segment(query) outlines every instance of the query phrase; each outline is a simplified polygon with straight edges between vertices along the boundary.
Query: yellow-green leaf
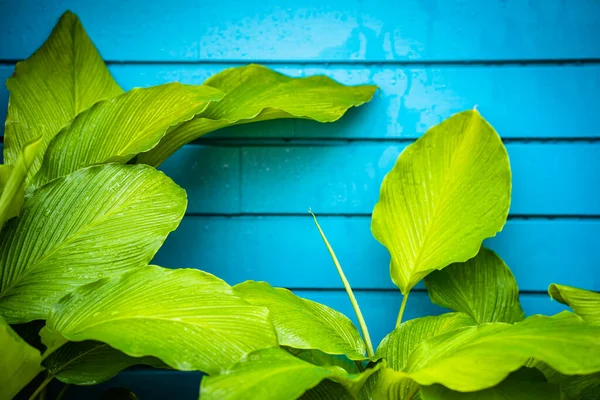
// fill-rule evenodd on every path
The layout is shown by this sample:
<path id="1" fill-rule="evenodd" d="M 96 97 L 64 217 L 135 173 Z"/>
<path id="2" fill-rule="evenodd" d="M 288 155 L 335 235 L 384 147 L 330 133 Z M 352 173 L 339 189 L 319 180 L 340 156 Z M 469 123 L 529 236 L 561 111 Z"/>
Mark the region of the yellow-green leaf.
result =
<path id="1" fill-rule="evenodd" d="M 218 375 L 203 378 L 201 385 L 200 399 L 207 400 L 259 399 L 264 400 L 295 400 L 308 390 L 316 386 L 326 378 L 342 384 L 351 394 L 357 395 L 367 379 L 379 369 L 379 365 L 358 374 L 350 374 L 342 368 L 335 366 L 318 366 L 299 359 L 279 348 L 273 348 L 260 350 L 251 354 L 228 370 L 224 371 Z"/>
<path id="2" fill-rule="evenodd" d="M 67 11 L 62 16 L 48 39 L 32 56 L 16 65 L 13 76 L 8 79 L 6 84 L 10 94 L 7 118 L 5 128 L 4 159 L 7 164 L 15 164 L 26 143 L 41 136 L 43 140 L 41 145 L 40 156 L 44 152 L 51 139 L 78 114 L 100 100 L 116 96 L 124 92 L 113 79 L 95 47 L 88 37 L 76 15 Z M 29 178 L 37 171 L 41 162 L 41 156 L 34 161 Z"/>
<path id="3" fill-rule="evenodd" d="M 549 288 L 549 294 L 553 299 L 570 307 L 573 311 L 584 319 L 589 323 L 593 325 L 600 325 L 600 293 L 585 290 L 563 285 L 551 284 Z"/>
<path id="4" fill-rule="evenodd" d="M 359 106 L 371 99 L 377 87 L 368 85 L 351 87 L 342 85 L 327 77 L 317 76 L 302 78 L 291 78 L 259 65 L 249 65 L 241 67 L 227 69 L 209 78 L 203 83 L 227 94 L 219 103 L 213 103 L 200 115 L 191 121 L 182 125 L 165 136 L 156 148 L 139 156 L 138 161 L 149 165 L 158 166 L 180 147 L 205 134 L 227 126 L 283 118 L 299 118 L 310 119 L 320 122 L 332 122 L 338 120 L 349 108 Z"/>
<path id="5" fill-rule="evenodd" d="M 221 280 L 200 270 L 186 269 L 171 270 L 154 266 L 149 266 L 134 269 L 117 277 L 105 278 L 78 288 L 61 299 L 52 310 L 47 321 L 47 326 L 50 331 L 58 332 L 70 341 L 96 340 L 106 343 L 132 357 L 154 356 L 173 368 L 181 370 L 198 370 L 214 374 L 230 366 L 252 351 L 277 345 L 276 337 L 266 308 L 250 305 L 236 295 L 231 287 Z"/>
<path id="6" fill-rule="evenodd" d="M 134 89 L 117 97 L 99 102 L 81 113 L 52 140 L 44 156 L 42 165 L 33 182 L 38 186 L 56 178 L 66 175 L 79 169 L 90 165 L 111 162 L 125 163 L 138 154 L 154 147 L 166 133 L 185 121 L 189 120 L 206 108 L 211 101 L 219 101 L 223 96 L 223 92 L 208 86 L 196 86 L 172 83 L 148 88 Z"/>
<path id="7" fill-rule="evenodd" d="M 20 323 L 45 318 L 56 301 L 77 286 L 94 281 L 104 276 L 120 273 L 129 269 L 147 265 L 170 232 L 177 227 L 184 213 L 187 202 L 185 191 L 162 173 L 148 166 L 108 164 L 86 168 L 56 180 L 36 190 L 25 202 L 20 217 L 10 220 L 0 234 L 0 313 L 11 323 Z"/>
<path id="8" fill-rule="evenodd" d="M 42 142 L 41 138 L 25 145 L 15 165 L 14 166 L 4 165 L 1 166 L 0 179 L 1 183 L 0 186 L 1 191 L 0 202 L 0 230 L 8 220 L 19 215 L 25 196 L 25 191 L 24 186 L 27 175 L 37 155 Z"/>
<path id="9" fill-rule="evenodd" d="M 535 315 L 513 325 L 502 323 L 492 323 L 463 328 L 433 337 L 425 341 L 412 352 L 400 378 L 410 377 L 421 385 L 441 384 L 455 391 L 476 391 L 493 387 L 505 379 L 508 374 L 527 364 L 531 358 L 545 363 L 560 373 L 568 375 L 584 375 L 600 372 L 600 327 L 590 325 L 574 314 L 564 312 L 552 317 Z"/>
<path id="10" fill-rule="evenodd" d="M 41 363 L 41 356 L 39 351 L 28 344 L 14 332 L 1 315 L 0 318 L 0 399 L 11 399 L 40 372 L 43 370 Z"/>
<path id="11" fill-rule="evenodd" d="M 288 290 L 279 288 L 274 288 L 264 282 L 248 281 L 234 286 L 235 292 L 252 305 L 267 307 L 270 312 L 270 317 L 275 327 L 280 345 L 301 349 L 317 349 L 330 354 L 344 354 L 353 359 L 363 359 L 366 349 L 365 344 L 353 323 L 345 316 L 337 311 L 318 303 L 298 297 Z"/>
<path id="12" fill-rule="evenodd" d="M 386 246 L 391 255 L 391 275 L 394 282 L 405 295 L 424 277 L 433 271 L 441 269 L 452 263 L 463 262 L 476 255 L 484 239 L 493 236 L 503 228 L 509 210 L 511 189 L 511 173 L 507 153 L 499 136 L 476 110 L 456 114 L 433 128 L 402 152 L 391 172 L 386 175 L 381 188 L 380 199 L 374 208 L 372 220 L 372 232 L 376 239 Z"/>
<path id="13" fill-rule="evenodd" d="M 419 390 L 419 385 L 408 377 L 402 377 L 385 370 L 403 371 L 412 352 L 425 340 L 463 327 L 475 324 L 471 317 L 462 313 L 449 313 L 436 316 L 430 316 L 406 321 L 384 338 L 378 347 L 376 355 L 386 360 L 387 368 L 382 370 L 374 387 L 374 391 L 384 397 L 403 399 L 411 399 Z"/>
<path id="14" fill-rule="evenodd" d="M 490 322 L 500 322 L 513 323 L 524 319 L 524 313 L 519 302 L 519 290 L 515 279 L 510 270 L 502 260 L 492 251 L 482 247 L 475 257 L 463 263 L 453 264 L 442 270 L 433 272 L 424 279 L 432 302 L 441 306 L 465 313 L 475 320 L 478 324 Z"/>

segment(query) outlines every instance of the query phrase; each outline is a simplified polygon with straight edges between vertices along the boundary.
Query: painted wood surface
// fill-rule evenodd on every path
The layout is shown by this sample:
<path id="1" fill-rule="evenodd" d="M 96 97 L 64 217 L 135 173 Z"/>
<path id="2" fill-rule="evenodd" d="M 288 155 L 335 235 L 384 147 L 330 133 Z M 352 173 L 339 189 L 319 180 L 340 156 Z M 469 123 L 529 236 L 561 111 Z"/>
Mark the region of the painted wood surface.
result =
<path id="1" fill-rule="evenodd" d="M 310 207 L 321 216 L 320 220 L 354 287 L 376 344 L 393 327 L 401 298 L 388 277 L 389 254 L 370 234 L 370 214 L 378 196 L 380 183 L 402 149 L 429 128 L 453 113 L 476 106 L 498 131 L 507 145 L 513 171 L 513 199 L 509 220 L 503 232 L 485 242 L 506 260 L 522 289 L 521 300 L 527 314 L 558 312 L 564 308 L 544 294 L 548 284 L 555 282 L 600 290 L 600 131 L 598 127 L 600 78 L 600 2 L 593 0 L 484 0 L 392 0 L 223 1 L 208 3 L 195 0 L 162 1 L 108 0 L 99 3 L 80 0 L 0 0 L 0 80 L 9 77 L 18 61 L 28 56 L 42 43 L 60 14 L 68 8 L 77 13 L 123 89 L 145 87 L 172 81 L 195 84 L 228 67 L 259 61 L 293 77 L 324 74 L 346 84 L 375 83 L 381 88 L 369 105 L 351 111 L 338 123 L 321 125 L 307 121 L 275 121 L 223 129 L 182 148 L 160 168 L 188 191 L 189 208 L 179 230 L 171 234 L 153 262 L 172 268 L 190 267 L 210 271 L 233 284 L 250 278 L 293 289 L 299 295 L 322 302 L 355 318 L 328 255 L 306 210 Z M 67 398 L 94 398 L 102 387 L 129 386 L 143 398 L 195 398 L 200 375 L 140 370 L 122 374 L 100 388 L 75 388 Z M 405 316 L 411 318 L 444 311 L 430 303 L 421 284 L 410 298 Z M 0 119 L 4 119 L 9 92 L 0 87 Z"/>

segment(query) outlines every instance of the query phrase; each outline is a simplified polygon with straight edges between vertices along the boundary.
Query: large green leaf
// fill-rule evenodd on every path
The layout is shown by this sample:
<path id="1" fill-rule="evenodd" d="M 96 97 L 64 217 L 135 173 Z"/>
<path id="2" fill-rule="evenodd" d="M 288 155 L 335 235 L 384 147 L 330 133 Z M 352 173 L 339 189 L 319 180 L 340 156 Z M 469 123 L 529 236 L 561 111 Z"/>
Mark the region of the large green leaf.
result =
<path id="1" fill-rule="evenodd" d="M 327 379 L 324 380 L 315 387 L 305 392 L 299 399 L 302 400 L 351 400 L 356 399 L 348 391 L 344 386 L 336 382 L 331 381 Z M 358 399 L 362 399 L 359 395 Z"/>
<path id="2" fill-rule="evenodd" d="M 424 279 L 430 298 L 435 304 L 465 313 L 473 318 L 478 324 L 490 322 L 502 322 L 513 323 L 524 319 L 524 313 L 519 302 L 519 290 L 515 279 L 510 270 L 502 260 L 492 251 L 482 247 L 477 256 L 463 263 L 453 264 L 442 270 L 433 272 Z"/>
<path id="3" fill-rule="evenodd" d="M 593 325 L 600 325 L 600 293 L 585 290 L 563 285 L 551 284 L 548 291 L 550 295 L 553 299 L 570 307 L 573 311 L 584 319 L 589 323 Z"/>
<path id="4" fill-rule="evenodd" d="M 84 341 L 82 342 L 68 342 L 50 355 L 44 362 L 48 374 L 67 384 L 86 385 L 95 385 L 110 379 L 126 368 L 136 365 L 149 365 L 155 367 L 164 367 L 164 364 L 154 357 L 131 357 L 115 349 L 104 343 L 95 341 Z"/>
<path id="5" fill-rule="evenodd" d="M 171 367 L 181 370 L 199 370 L 212 374 L 230 366 L 252 351 L 277 345 L 276 337 L 266 308 L 250 305 L 235 294 L 231 287 L 221 280 L 205 272 L 189 269 L 171 270 L 154 266 L 149 266 L 135 269 L 118 277 L 106 278 L 79 288 L 62 298 L 53 309 L 47 320 L 47 328 L 72 341 L 95 340 L 103 342 L 133 357 L 152 356 L 159 358 Z"/>
<path id="6" fill-rule="evenodd" d="M 9 219 L 15 217 L 19 214 L 25 198 L 25 180 L 30 169 L 37 155 L 42 142 L 41 138 L 25 145 L 15 165 L 14 166 L 4 165 L 0 174 L 1 188 L 0 205 L 0 230 Z"/>
<path id="7" fill-rule="evenodd" d="M 376 86 L 345 86 L 323 76 L 317 76 L 302 78 L 293 78 L 280 74 L 260 65 L 249 65 L 241 67 L 227 69 L 209 78 L 204 84 L 220 90 L 226 94 L 222 101 L 210 105 L 203 113 L 193 120 L 182 125 L 165 136 L 156 148 L 139 156 L 138 161 L 155 166 L 159 165 L 180 147 L 205 134 L 227 126 L 274 119 L 289 118 L 299 118 L 310 119 L 320 122 L 332 122 L 338 120 L 349 108 L 359 106 L 371 99 L 376 89 Z"/>
<path id="8" fill-rule="evenodd" d="M 0 399 L 11 399 L 40 372 L 42 371 L 41 362 L 41 356 L 39 351 L 29 345 L 13 331 L 4 319 L 0 315 Z"/>
<path id="9" fill-rule="evenodd" d="M 25 144 L 42 135 L 43 140 L 40 153 L 44 151 L 51 139 L 78 114 L 100 100 L 110 98 L 121 94 L 122 90 L 113 79 L 93 44 L 88 37 L 77 17 L 69 11 L 62 16 L 46 42 L 27 60 L 17 63 L 13 76 L 7 80 L 6 85 L 10 92 L 9 104 L 5 130 L 4 155 L 6 164 L 15 164 Z M 39 167 L 41 159 L 37 157 L 29 176 L 33 176 Z"/>
<path id="10" fill-rule="evenodd" d="M 510 373 L 527 364 L 529 359 L 534 359 L 547 364 L 558 372 L 568 375 L 582 375 L 600 372 L 600 327 L 590 325 L 575 315 L 565 312 L 552 317 L 536 315 L 515 324 L 493 323 L 464 328 L 433 337 L 425 341 L 412 352 L 403 372 L 396 372 L 399 379 L 409 377 L 422 385 L 441 384 L 455 391 L 474 391 L 486 389 L 500 383 Z"/>
<path id="11" fill-rule="evenodd" d="M 203 378 L 201 385 L 200 398 L 204 400 L 218 399 L 223 400 L 231 399 L 292 400 L 298 398 L 309 389 L 313 388 L 326 379 L 340 383 L 352 394 L 357 395 L 367 378 L 379 369 L 378 365 L 359 374 L 350 374 L 342 368 L 335 366 L 318 366 L 299 359 L 279 348 L 272 348 L 260 350 L 251 354 L 230 369 L 218 375 Z"/>
<path id="12" fill-rule="evenodd" d="M 595 388 L 600 387 L 600 372 L 586 375 L 567 375 L 561 374 L 547 365 L 538 361 L 534 361 L 533 364 L 537 369 L 541 370 L 549 382 L 559 385 L 560 389 L 563 394 L 565 400 L 578 400 L 586 398 L 586 395 L 595 391 Z"/>
<path id="13" fill-rule="evenodd" d="M 68 174 L 86 166 L 109 162 L 125 163 L 138 154 L 154 147 L 166 133 L 182 122 L 189 120 L 206 108 L 211 101 L 219 101 L 223 96 L 223 92 L 208 86 L 183 85 L 177 82 L 163 85 L 141 89 L 134 89 L 120 96 L 97 103 L 87 110 L 82 112 L 53 139 L 45 154 L 42 165 L 33 183 L 39 186 L 51 180 Z"/>
<path id="14" fill-rule="evenodd" d="M 251 304 L 268 308 L 277 333 L 278 340 L 280 345 L 303 349 L 317 349 L 329 354 L 345 354 L 352 359 L 363 359 L 366 350 L 365 345 L 353 323 L 344 315 L 330 308 L 318 303 L 298 297 L 288 290 L 279 288 L 274 288 L 264 282 L 248 281 L 235 286 L 234 290 L 245 300 Z"/>
<path id="15" fill-rule="evenodd" d="M 405 295 L 425 276 L 436 269 L 441 269 L 452 263 L 466 261 L 476 255 L 484 239 L 493 236 L 503 228 L 509 210 L 511 189 L 511 173 L 507 153 L 499 136 L 476 110 L 456 114 L 433 128 L 402 152 L 391 172 L 386 175 L 381 188 L 380 199 L 374 208 L 372 220 L 372 232 L 376 239 L 386 246 L 391 255 L 391 275 L 394 282 Z"/>
<path id="16" fill-rule="evenodd" d="M 398 377 L 386 370 L 402 371 L 405 367 L 408 360 L 413 351 L 425 340 L 432 337 L 467 326 L 475 324 L 471 317 L 462 313 L 449 313 L 438 316 L 430 316 L 406 321 L 384 338 L 378 347 L 376 355 L 385 359 L 388 367 L 381 372 L 374 389 L 375 393 L 380 393 L 380 397 L 386 397 L 406 400 L 412 399 L 419 390 L 419 385 L 408 377 Z"/>
<path id="17" fill-rule="evenodd" d="M 538 370 L 527 368 L 523 368 L 510 374 L 506 379 L 496 386 L 481 391 L 464 393 L 453 391 L 439 384 L 421 387 L 421 399 L 424 400 L 561 400 L 561 394 L 558 385 L 552 384 L 547 382 L 543 374 Z"/>
<path id="18" fill-rule="evenodd" d="M 186 203 L 185 191 L 162 173 L 148 166 L 107 164 L 83 169 L 52 182 L 38 189 L 25 201 L 20 218 L 10 220 L 0 235 L 0 312 L 11 324 L 45 318 L 56 301 L 75 287 L 128 269 L 147 265 L 170 232 L 177 227 L 185 211 Z"/>

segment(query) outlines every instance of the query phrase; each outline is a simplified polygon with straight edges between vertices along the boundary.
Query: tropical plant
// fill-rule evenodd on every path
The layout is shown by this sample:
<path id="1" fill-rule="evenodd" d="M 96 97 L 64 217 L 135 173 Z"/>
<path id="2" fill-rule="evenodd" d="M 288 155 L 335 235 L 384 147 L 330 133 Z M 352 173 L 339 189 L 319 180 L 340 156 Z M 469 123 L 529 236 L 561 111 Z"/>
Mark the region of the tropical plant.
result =
<path id="1" fill-rule="evenodd" d="M 329 251 L 356 313 L 364 342 L 358 341 L 356 333 L 350 334 L 346 325 L 327 317 L 333 314 L 321 310 L 322 305 L 295 298 L 282 289 L 272 289 L 263 283 L 247 282 L 233 288 L 249 303 L 268 307 L 280 344 L 292 348 L 295 359 L 280 350 L 258 350 L 231 368 L 203 379 L 201 386 L 201 399 L 292 399 L 303 393 L 303 399 L 357 398 L 362 399 L 597 399 L 600 394 L 600 294 L 553 283 L 548 290 L 552 298 L 570 306 L 575 313 L 565 311 L 553 316 L 534 315 L 526 318 L 520 304 L 516 281 L 507 265 L 492 251 L 482 246 L 482 241 L 502 230 L 508 214 L 511 190 L 511 172 L 507 152 L 499 136 L 475 109 L 455 115 L 429 130 L 424 136 L 405 148 L 383 182 L 379 200 L 372 214 L 372 234 L 388 249 L 391 256 L 390 276 L 404 296 L 395 328 L 374 351 L 362 314 L 339 262 L 314 216 L 314 220 Z M 402 321 L 410 290 L 423 279 L 431 301 L 454 312 Z M 345 351 L 339 346 L 339 336 L 344 337 Z M 310 362 L 312 366 L 299 363 L 297 357 Z"/>
<path id="2" fill-rule="evenodd" d="M 126 367 L 139 364 L 214 374 L 235 364 L 250 352 L 279 345 L 267 307 L 247 303 L 236 290 L 209 273 L 189 269 L 171 270 L 148 265 L 168 234 L 176 229 L 187 208 L 186 192 L 156 168 L 180 146 L 225 126 L 282 118 L 301 118 L 333 123 L 349 109 L 371 100 L 376 86 L 345 86 L 323 76 L 291 78 L 256 64 L 222 71 L 198 86 L 172 83 L 124 92 L 113 78 L 76 16 L 66 11 L 46 42 L 28 59 L 18 63 L 7 83 L 10 95 L 4 138 L 4 163 L 0 170 L 0 399 L 11 398 L 32 380 L 40 386 L 23 390 L 33 398 L 54 378 L 66 383 L 88 385 L 105 381 Z M 348 375 L 347 382 L 358 385 L 361 378 Z M 356 334 L 354 346 L 363 342 Z M 345 378 L 333 368 L 332 374 Z M 354 356 L 360 357 L 360 346 Z"/>
<path id="3" fill-rule="evenodd" d="M 9 398 L 34 378 L 42 381 L 32 398 L 52 379 L 82 385 L 102 382 L 126 367 L 137 364 L 206 372 L 200 388 L 201 399 L 491 399 L 498 398 L 525 399 L 596 398 L 600 387 L 600 294 L 565 286 L 550 285 L 550 296 L 574 309 L 552 316 L 524 316 L 515 279 L 503 261 L 481 243 L 501 230 L 509 213 L 511 174 L 507 153 L 498 135 L 475 109 L 454 115 L 405 148 L 385 180 L 372 219 L 372 234 L 391 252 L 390 276 L 404 296 L 395 329 L 374 350 L 362 313 L 337 258 L 314 217 L 356 313 L 360 331 L 342 313 L 263 282 L 248 281 L 232 287 L 212 275 L 194 269 L 171 270 L 147 265 L 168 233 L 176 228 L 187 206 L 184 191 L 154 168 L 178 147 L 203 134 L 228 125 L 275 118 L 306 117 L 322 122 L 336 120 L 349 108 L 370 100 L 375 87 L 344 87 L 325 78 L 290 79 L 256 66 L 224 71 L 200 86 L 172 84 L 121 94 L 74 16 L 66 13 L 46 44 L 18 67 L 7 85 L 11 92 L 4 153 L 8 164 L 0 169 L 3 221 L 8 221 L 0 234 L 0 316 L 0 361 L 0 398 Z M 410 291 L 423 279 L 432 301 L 454 312 L 402 321 Z M 25 340 L 32 337 L 44 343 L 43 354 Z M 46 321 L 38 336 L 37 320 Z M 70 61 L 57 55 L 73 55 Z"/>

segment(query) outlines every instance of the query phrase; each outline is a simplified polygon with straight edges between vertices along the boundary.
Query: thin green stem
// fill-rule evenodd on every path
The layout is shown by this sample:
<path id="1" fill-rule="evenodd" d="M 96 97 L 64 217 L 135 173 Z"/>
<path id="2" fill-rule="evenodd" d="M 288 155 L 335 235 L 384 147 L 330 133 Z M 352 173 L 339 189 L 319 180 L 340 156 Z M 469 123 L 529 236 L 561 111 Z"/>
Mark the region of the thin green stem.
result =
<path id="1" fill-rule="evenodd" d="M 56 399 L 57 400 L 62 400 L 64 397 L 67 391 L 70 387 L 72 385 L 68 384 L 65 384 L 59 393 Z"/>
<path id="2" fill-rule="evenodd" d="M 309 212 L 313 217 L 315 223 L 335 265 L 346 291 L 358 320 L 367 348 L 367 353 L 369 357 L 373 357 L 375 355 L 368 329 L 355 296 L 338 260 L 322 229 L 321 228 L 314 213 L 310 209 Z"/>
<path id="3" fill-rule="evenodd" d="M 48 375 L 46 378 L 35 391 L 30 397 L 29 400 L 34 400 L 45 388 L 52 380 L 54 377 L 54 375 Z"/>
<path id="4" fill-rule="evenodd" d="M 406 295 L 404 295 L 401 305 L 396 324 L 396 328 L 397 328 L 401 325 L 404 312 L 408 298 L 410 292 L 407 292 Z"/>

